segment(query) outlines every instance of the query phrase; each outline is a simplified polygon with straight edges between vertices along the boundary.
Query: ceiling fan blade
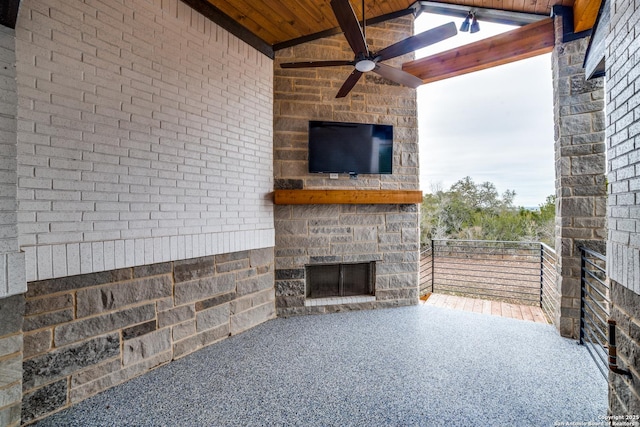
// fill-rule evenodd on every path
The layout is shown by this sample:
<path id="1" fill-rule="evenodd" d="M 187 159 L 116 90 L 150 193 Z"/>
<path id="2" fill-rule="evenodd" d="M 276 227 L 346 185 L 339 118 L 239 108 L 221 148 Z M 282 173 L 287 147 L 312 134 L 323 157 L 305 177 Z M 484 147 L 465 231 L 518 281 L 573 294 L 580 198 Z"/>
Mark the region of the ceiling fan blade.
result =
<path id="1" fill-rule="evenodd" d="M 387 47 L 376 53 L 376 59 L 382 61 L 403 55 L 444 40 L 457 34 L 457 30 L 456 25 L 452 22 L 439 26 L 403 40 Z"/>
<path id="2" fill-rule="evenodd" d="M 348 43 L 356 55 L 361 54 L 367 57 L 369 53 L 365 38 L 355 13 L 349 1 L 350 0 L 331 0 L 330 4 L 336 17 L 340 27 L 344 33 Z"/>
<path id="3" fill-rule="evenodd" d="M 314 61 L 302 62 L 284 63 L 280 64 L 280 68 L 301 68 L 320 67 L 343 66 L 349 65 L 351 66 L 355 65 L 353 61 L 341 60 L 334 61 Z"/>
<path id="4" fill-rule="evenodd" d="M 395 82 L 412 88 L 416 88 L 424 83 L 421 79 L 415 76 L 402 70 L 388 66 L 384 64 L 378 63 L 373 70 L 375 72 L 383 77 Z"/>
<path id="5" fill-rule="evenodd" d="M 351 90 L 359 80 L 363 73 L 355 69 L 351 74 L 346 80 L 338 92 L 335 98 L 341 98 L 346 96 Z"/>

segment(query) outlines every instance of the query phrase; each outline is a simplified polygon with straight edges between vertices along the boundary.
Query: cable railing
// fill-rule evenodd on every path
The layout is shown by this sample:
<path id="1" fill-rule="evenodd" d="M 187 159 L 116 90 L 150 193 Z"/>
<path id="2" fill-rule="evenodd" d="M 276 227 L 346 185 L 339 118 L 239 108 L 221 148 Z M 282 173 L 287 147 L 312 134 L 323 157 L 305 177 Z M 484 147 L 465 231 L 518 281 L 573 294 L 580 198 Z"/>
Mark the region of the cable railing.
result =
<path id="1" fill-rule="evenodd" d="M 560 293 L 557 288 L 557 272 L 556 268 L 557 262 L 557 258 L 555 250 L 554 250 L 542 242 L 540 245 L 540 283 L 541 289 L 540 306 L 549 320 L 555 324 L 559 322 Z"/>
<path id="2" fill-rule="evenodd" d="M 581 305 L 580 328 L 580 343 L 586 347 L 602 374 L 608 378 L 608 348 L 609 342 L 608 327 L 608 320 L 610 316 L 610 299 L 609 288 L 606 278 L 606 260 L 605 256 L 595 251 L 581 247 Z"/>
<path id="3" fill-rule="evenodd" d="M 424 248 L 421 253 L 420 274 L 420 292 L 421 296 L 434 292 L 541 307 L 550 321 L 556 320 L 559 304 L 559 296 L 556 286 L 556 252 L 545 244 L 535 242 L 491 241 L 467 240 L 432 240 L 430 245 Z"/>
<path id="4" fill-rule="evenodd" d="M 420 297 L 422 297 L 432 292 L 433 292 L 433 259 L 431 246 L 426 246 L 421 250 L 420 259 L 420 291 Z"/>

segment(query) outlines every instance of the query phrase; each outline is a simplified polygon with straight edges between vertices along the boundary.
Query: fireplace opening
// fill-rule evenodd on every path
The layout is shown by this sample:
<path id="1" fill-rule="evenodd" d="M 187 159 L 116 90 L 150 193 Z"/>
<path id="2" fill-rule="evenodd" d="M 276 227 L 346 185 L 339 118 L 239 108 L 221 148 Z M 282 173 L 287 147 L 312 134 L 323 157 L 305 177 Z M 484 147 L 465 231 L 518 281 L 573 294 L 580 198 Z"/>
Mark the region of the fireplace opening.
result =
<path id="1" fill-rule="evenodd" d="M 351 296 L 374 295 L 375 273 L 375 261 L 361 263 L 319 264 L 306 265 L 306 298 L 312 298 L 343 297 Z"/>

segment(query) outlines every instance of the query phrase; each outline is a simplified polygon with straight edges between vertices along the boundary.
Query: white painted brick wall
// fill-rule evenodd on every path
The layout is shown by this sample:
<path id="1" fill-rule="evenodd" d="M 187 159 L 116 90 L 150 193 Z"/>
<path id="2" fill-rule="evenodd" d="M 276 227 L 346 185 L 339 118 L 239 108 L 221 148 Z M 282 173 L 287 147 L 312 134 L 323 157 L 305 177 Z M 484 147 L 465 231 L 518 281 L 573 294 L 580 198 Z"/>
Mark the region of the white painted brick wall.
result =
<path id="1" fill-rule="evenodd" d="M 122 0 L 118 1 L 22 0 L 16 33 L 18 84 L 18 166 L 19 242 L 26 255 L 28 281 L 270 246 L 274 245 L 273 208 L 268 196 L 273 186 L 272 146 L 273 62 L 177 0 Z"/>
<path id="2" fill-rule="evenodd" d="M 609 189 L 607 267 L 609 275 L 612 279 L 635 292 L 640 294 L 640 113 L 640 39 L 634 31 L 640 18 L 640 11 L 631 1 L 621 1 L 611 2 L 611 29 L 607 41 L 608 49 L 606 61 L 607 71 L 607 150 L 609 171 L 608 175 Z"/>
<path id="3" fill-rule="evenodd" d="M 18 241 L 17 208 L 17 150 L 16 146 L 17 130 L 17 123 L 16 119 L 17 105 L 15 55 L 15 31 L 6 27 L 0 26 L 0 298 L 25 292 L 26 288 L 24 254 L 19 251 Z"/>

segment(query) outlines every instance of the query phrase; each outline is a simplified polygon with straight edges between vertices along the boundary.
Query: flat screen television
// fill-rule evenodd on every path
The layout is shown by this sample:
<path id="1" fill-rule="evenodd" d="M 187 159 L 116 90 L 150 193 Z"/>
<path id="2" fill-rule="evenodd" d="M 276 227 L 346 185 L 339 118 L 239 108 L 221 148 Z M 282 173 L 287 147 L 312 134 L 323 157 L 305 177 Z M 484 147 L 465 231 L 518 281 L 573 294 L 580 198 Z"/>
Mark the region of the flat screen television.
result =
<path id="1" fill-rule="evenodd" d="M 309 152 L 308 156 L 310 173 L 348 173 L 353 175 L 362 174 L 391 174 L 393 159 L 393 129 L 392 125 L 347 123 L 323 121 L 309 121 Z"/>

